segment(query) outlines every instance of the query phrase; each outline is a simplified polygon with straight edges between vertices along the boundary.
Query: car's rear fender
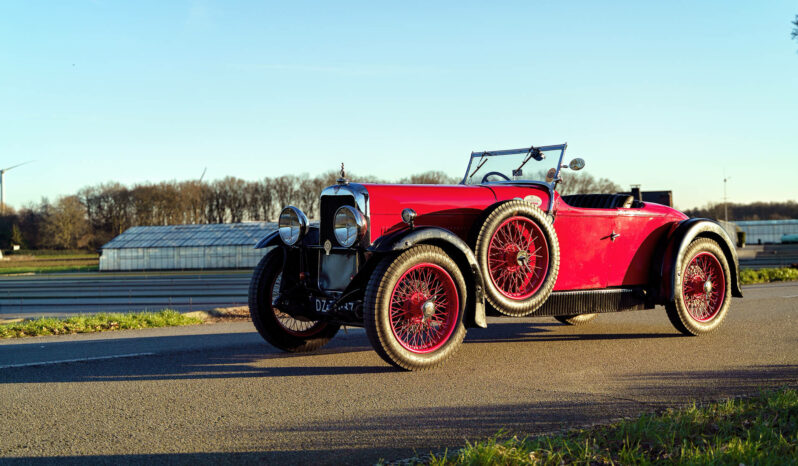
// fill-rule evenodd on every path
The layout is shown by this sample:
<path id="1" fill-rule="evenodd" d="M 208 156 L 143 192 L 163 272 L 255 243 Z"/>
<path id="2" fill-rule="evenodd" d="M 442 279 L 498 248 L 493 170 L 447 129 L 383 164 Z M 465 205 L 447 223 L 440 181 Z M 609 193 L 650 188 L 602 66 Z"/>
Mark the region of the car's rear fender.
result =
<path id="1" fill-rule="evenodd" d="M 739 276 L 739 263 L 735 247 L 725 231 L 718 223 L 712 220 L 703 218 L 694 218 L 681 221 L 667 238 L 665 246 L 658 262 L 659 268 L 658 278 L 660 283 L 658 303 L 673 302 L 675 295 L 677 273 L 684 266 L 681 262 L 685 251 L 690 244 L 697 238 L 709 238 L 718 243 L 726 258 L 730 268 L 732 296 L 737 297 L 743 297 Z"/>
<path id="2" fill-rule="evenodd" d="M 469 291 L 466 304 L 465 322 L 467 326 L 476 326 L 484 328 L 487 326 L 485 314 L 484 295 L 484 282 L 474 253 L 463 240 L 450 231 L 439 227 L 425 226 L 412 229 L 408 228 L 380 238 L 368 249 L 374 255 L 373 259 L 377 259 L 387 254 L 395 254 L 420 244 L 428 244 L 440 247 L 456 262 L 462 273 Z"/>

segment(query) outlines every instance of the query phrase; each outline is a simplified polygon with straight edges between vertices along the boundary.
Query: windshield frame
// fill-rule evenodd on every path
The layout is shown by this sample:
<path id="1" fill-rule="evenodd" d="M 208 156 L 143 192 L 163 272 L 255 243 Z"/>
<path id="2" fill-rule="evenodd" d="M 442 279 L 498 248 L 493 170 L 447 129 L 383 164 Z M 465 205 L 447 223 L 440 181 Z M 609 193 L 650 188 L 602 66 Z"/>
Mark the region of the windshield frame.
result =
<path id="1" fill-rule="evenodd" d="M 562 163 L 567 146 L 567 142 L 562 144 L 536 147 L 534 146 L 516 149 L 471 152 L 468 165 L 463 178 L 460 184 L 465 185 L 469 177 L 470 170 L 476 158 L 478 163 L 484 157 L 491 157 L 522 154 L 527 154 L 536 149 L 542 152 L 547 151 L 555 151 L 559 149 L 560 153 L 553 182 L 547 182 L 544 180 L 515 180 L 491 182 L 494 183 L 503 183 L 510 184 L 515 183 L 522 184 L 531 182 L 548 184 L 553 189 L 556 181 L 559 177 L 560 171 L 562 167 Z"/>

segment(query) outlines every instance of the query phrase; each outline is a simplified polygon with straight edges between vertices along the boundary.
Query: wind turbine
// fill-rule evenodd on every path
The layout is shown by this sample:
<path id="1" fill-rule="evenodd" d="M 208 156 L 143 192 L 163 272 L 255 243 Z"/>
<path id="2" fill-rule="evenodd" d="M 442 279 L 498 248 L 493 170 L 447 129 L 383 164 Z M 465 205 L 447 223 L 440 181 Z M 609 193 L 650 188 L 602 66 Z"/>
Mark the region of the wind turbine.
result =
<path id="1" fill-rule="evenodd" d="M 0 213 L 5 214 L 5 194 L 4 196 L 5 189 L 5 185 L 4 176 L 6 172 L 13 169 L 30 163 L 34 161 L 28 161 L 26 162 L 9 167 L 8 168 L 0 169 Z"/>

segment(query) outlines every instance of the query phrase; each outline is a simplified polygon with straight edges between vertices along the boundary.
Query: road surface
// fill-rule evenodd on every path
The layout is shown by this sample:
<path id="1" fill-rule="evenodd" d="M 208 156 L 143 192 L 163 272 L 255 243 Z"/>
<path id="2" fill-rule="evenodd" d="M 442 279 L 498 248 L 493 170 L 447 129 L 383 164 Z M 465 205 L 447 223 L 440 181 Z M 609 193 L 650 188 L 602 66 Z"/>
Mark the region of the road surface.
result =
<path id="1" fill-rule="evenodd" d="M 470 329 L 463 347 L 440 369 L 428 372 L 402 373 L 387 366 L 371 349 L 362 329 L 339 334 L 328 347 L 316 354 L 296 355 L 281 354 L 263 343 L 248 322 L 3 341 L 0 350 L 0 462 L 11 464 L 64 463 L 171 463 L 372 464 L 381 458 L 396 459 L 463 445 L 465 441 L 486 438 L 500 429 L 523 436 L 600 423 L 666 406 L 750 394 L 767 387 L 798 386 L 798 283 L 745 287 L 746 299 L 735 299 L 726 322 L 715 333 L 702 337 L 682 337 L 672 329 L 662 309 L 603 315 L 586 327 L 566 327 L 549 318 L 491 319 L 488 329 Z"/>

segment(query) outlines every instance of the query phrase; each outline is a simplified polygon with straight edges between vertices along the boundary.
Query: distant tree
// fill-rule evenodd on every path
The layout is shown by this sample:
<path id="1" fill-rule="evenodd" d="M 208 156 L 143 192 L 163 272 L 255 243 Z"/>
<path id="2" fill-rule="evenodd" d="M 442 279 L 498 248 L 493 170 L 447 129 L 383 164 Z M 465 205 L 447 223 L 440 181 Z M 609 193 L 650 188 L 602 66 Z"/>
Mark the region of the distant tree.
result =
<path id="1" fill-rule="evenodd" d="M 270 187 L 271 180 L 265 177 L 262 181 L 248 182 L 244 188 L 247 219 L 254 221 L 271 221 L 274 210 L 273 207 L 272 193 Z"/>
<path id="2" fill-rule="evenodd" d="M 278 211 L 287 206 L 297 202 L 298 177 L 292 175 L 285 175 L 273 179 L 271 184 L 272 192 L 272 196 L 277 205 Z"/>
<path id="3" fill-rule="evenodd" d="M 35 249 L 39 248 L 43 241 L 43 237 L 44 213 L 47 209 L 47 204 L 45 199 L 39 207 L 33 206 L 25 207 L 20 210 L 17 217 L 19 226 L 23 237 L 23 243 L 19 243 L 29 249 Z"/>
<path id="4" fill-rule="evenodd" d="M 792 23 L 795 27 L 793 29 L 791 33 L 791 38 L 794 39 L 798 38 L 798 14 L 797 16 L 796 14 L 795 19 Z"/>
<path id="5" fill-rule="evenodd" d="M 320 200 L 320 189 L 318 189 L 318 185 L 313 178 L 311 178 L 306 174 L 304 174 L 298 178 L 297 195 L 297 202 L 299 207 L 311 218 L 318 219 L 318 204 Z"/>
<path id="6" fill-rule="evenodd" d="M 61 197 L 52 209 L 51 213 L 46 217 L 44 228 L 50 246 L 59 249 L 74 249 L 86 247 L 89 241 L 88 235 L 90 228 L 84 206 L 77 195 Z"/>
<path id="7" fill-rule="evenodd" d="M 14 223 L 12 227 L 11 238 L 11 244 L 20 246 L 21 249 L 26 249 L 26 242 L 24 238 L 21 230 L 18 223 Z"/>
<path id="8" fill-rule="evenodd" d="M 757 202 L 746 204 L 728 203 L 728 215 L 730 220 L 770 220 L 793 219 L 798 218 L 798 204 L 794 201 L 787 201 L 783 202 Z M 724 215 L 724 203 L 709 203 L 704 206 L 685 210 L 684 213 L 691 217 L 700 217 L 718 219 L 723 219 Z"/>
<path id="9" fill-rule="evenodd" d="M 178 190 L 183 212 L 183 223 L 188 224 L 198 224 L 207 223 L 206 211 L 204 201 L 204 191 L 208 189 L 206 184 L 195 180 L 190 181 L 185 181 L 178 184 Z"/>
<path id="10" fill-rule="evenodd" d="M 452 177 L 441 171 L 428 171 L 423 173 L 412 175 L 408 177 L 400 179 L 398 183 L 405 184 L 459 184 L 460 179 Z"/>

